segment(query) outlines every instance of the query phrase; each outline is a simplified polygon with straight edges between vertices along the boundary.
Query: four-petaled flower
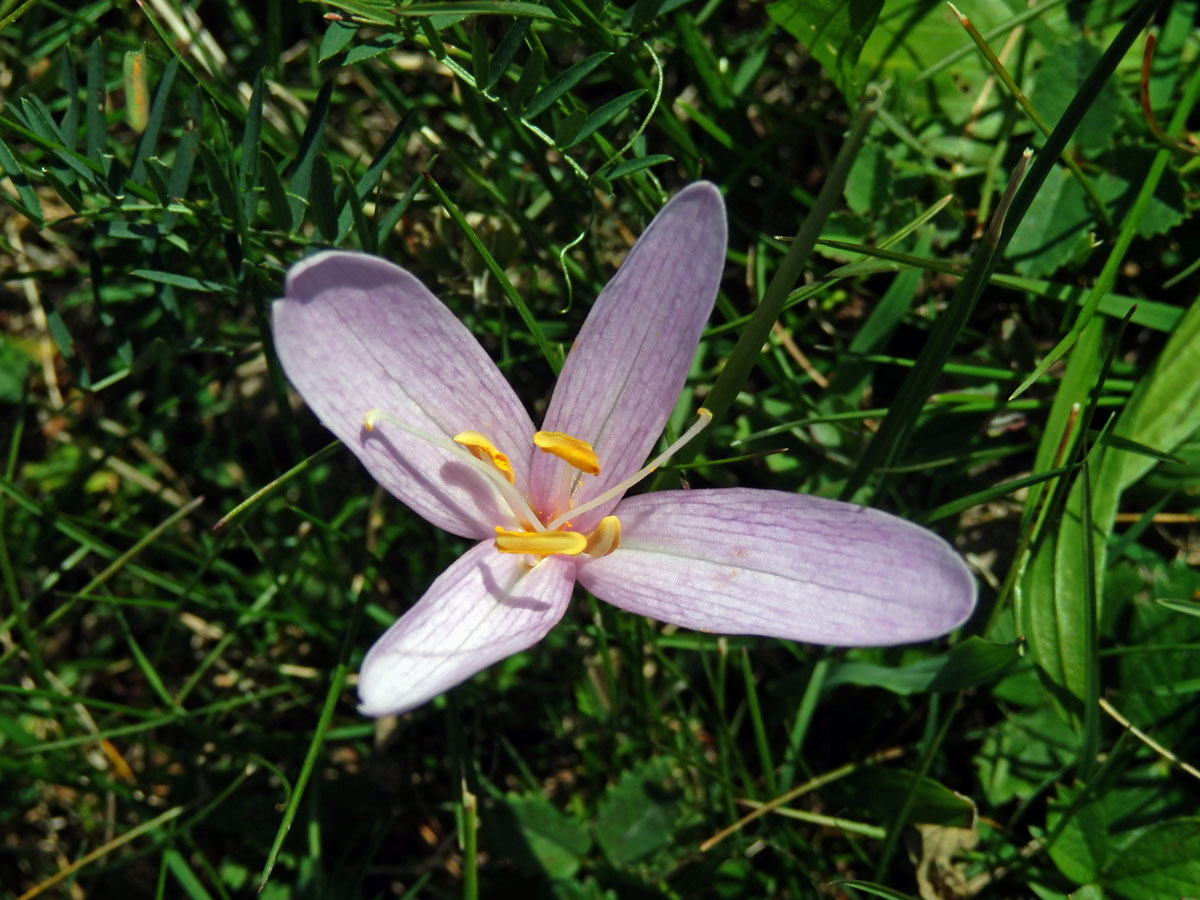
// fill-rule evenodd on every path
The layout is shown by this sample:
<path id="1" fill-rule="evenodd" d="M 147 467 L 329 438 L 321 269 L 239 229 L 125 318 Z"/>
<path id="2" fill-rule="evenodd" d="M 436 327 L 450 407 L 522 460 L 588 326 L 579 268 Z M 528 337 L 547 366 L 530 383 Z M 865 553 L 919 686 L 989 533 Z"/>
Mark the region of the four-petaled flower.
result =
<path id="1" fill-rule="evenodd" d="M 946 633 L 968 618 L 975 601 L 975 582 L 962 560 L 941 537 L 876 509 L 762 488 L 670 490 L 625 497 L 625 492 L 709 421 L 707 410 L 668 450 L 643 467 L 678 398 L 716 295 L 725 259 L 726 229 L 723 201 L 714 185 L 699 182 L 678 193 L 653 220 L 596 302 L 568 356 L 539 432 L 509 385 L 468 329 L 410 273 L 380 258 L 345 252 L 321 252 L 293 266 L 271 316 L 275 345 L 287 376 L 321 421 L 355 453 L 377 481 L 431 524 L 479 542 L 435 580 L 423 597 L 376 641 L 364 660 L 358 685 L 362 713 L 376 716 L 412 709 L 498 660 L 536 644 L 563 615 L 576 580 L 601 600 L 652 619 L 709 632 L 771 636 L 831 645 L 883 645 L 918 641 Z"/>

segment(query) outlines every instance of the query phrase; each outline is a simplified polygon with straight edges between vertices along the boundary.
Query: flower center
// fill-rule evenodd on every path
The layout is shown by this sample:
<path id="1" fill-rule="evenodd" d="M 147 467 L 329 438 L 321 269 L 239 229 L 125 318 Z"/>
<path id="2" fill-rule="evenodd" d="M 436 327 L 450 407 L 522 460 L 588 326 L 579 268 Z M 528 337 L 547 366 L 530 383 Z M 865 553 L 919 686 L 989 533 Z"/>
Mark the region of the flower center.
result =
<path id="1" fill-rule="evenodd" d="M 510 459 L 479 431 L 465 431 L 455 435 L 451 441 L 423 433 L 378 409 L 369 410 L 364 419 L 364 428 L 371 432 L 385 419 L 405 432 L 460 455 L 488 479 L 504 499 L 514 517 L 526 530 L 512 530 L 496 526 L 495 546 L 500 552 L 529 555 L 540 559 L 553 555 L 575 556 L 585 554 L 596 559 L 609 554 L 620 547 L 621 525 L 617 515 L 607 515 L 586 535 L 568 528 L 570 519 L 603 505 L 619 496 L 653 472 L 712 421 L 712 413 L 702 407 L 697 412 L 698 420 L 664 451 L 631 476 L 577 507 L 570 508 L 544 525 L 534 512 L 528 500 L 515 486 L 515 475 Z M 564 433 L 539 431 L 532 438 L 536 447 L 561 459 L 577 470 L 572 477 L 572 498 L 584 473 L 595 476 L 600 472 L 599 460 L 591 443 Z"/>

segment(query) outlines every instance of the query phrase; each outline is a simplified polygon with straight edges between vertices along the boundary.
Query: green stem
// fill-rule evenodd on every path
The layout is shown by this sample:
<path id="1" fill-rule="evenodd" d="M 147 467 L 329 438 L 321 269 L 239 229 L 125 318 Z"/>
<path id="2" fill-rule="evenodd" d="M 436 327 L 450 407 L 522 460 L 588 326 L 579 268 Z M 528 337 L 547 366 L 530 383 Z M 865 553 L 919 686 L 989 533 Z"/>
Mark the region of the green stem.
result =
<path id="1" fill-rule="evenodd" d="M 556 376 L 563 365 L 562 355 L 550 344 L 529 308 L 499 265 L 462 214 L 430 173 L 426 171 L 424 175 L 430 187 L 450 216 L 459 227 L 470 244 L 483 261 L 524 322 L 532 337 Z"/>
<path id="2" fill-rule="evenodd" d="M 846 140 L 828 173 L 821 189 L 774 276 L 768 285 L 758 307 L 747 324 L 729 358 L 705 400 L 705 406 L 718 420 L 727 412 L 756 364 L 761 350 L 793 287 L 798 281 L 827 220 L 840 200 L 849 172 L 866 138 L 869 126 L 883 99 L 884 90 L 872 85 L 867 89 L 856 113 Z M 693 444 L 693 457 L 703 438 Z"/>

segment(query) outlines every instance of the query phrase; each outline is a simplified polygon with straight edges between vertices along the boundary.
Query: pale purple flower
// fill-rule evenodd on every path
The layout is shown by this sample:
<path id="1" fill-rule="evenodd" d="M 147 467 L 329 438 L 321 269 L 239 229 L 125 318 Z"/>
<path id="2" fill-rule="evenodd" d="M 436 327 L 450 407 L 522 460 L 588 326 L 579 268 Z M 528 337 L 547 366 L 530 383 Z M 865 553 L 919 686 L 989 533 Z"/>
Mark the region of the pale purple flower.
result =
<path id="1" fill-rule="evenodd" d="M 726 230 L 723 200 L 714 185 L 699 182 L 678 193 L 653 220 L 596 302 L 565 362 L 535 447 L 535 427 L 512 389 L 467 328 L 410 273 L 380 258 L 345 252 L 320 252 L 293 267 L 271 315 L 276 349 L 290 381 L 325 425 L 355 453 L 378 482 L 430 523 L 477 542 L 369 649 L 358 681 L 362 713 L 380 715 L 412 709 L 495 662 L 538 642 L 563 615 L 576 581 L 599 598 L 638 615 L 708 632 L 770 636 L 830 645 L 886 645 L 919 641 L 946 633 L 967 619 L 975 603 L 975 582 L 962 560 L 940 536 L 874 509 L 808 496 L 762 489 L 672 490 L 626 497 L 677 401 L 716 295 L 725 260 Z M 708 423 L 708 412 L 700 409 L 699 419 L 677 445 Z"/>

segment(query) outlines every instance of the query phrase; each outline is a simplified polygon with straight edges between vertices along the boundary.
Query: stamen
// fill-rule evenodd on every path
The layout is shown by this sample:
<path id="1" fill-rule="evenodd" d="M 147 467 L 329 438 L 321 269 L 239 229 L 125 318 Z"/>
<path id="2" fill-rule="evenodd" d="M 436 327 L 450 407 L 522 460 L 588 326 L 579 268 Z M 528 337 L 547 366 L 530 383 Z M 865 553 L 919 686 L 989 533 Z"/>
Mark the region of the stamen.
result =
<path id="1" fill-rule="evenodd" d="M 598 558 L 609 554 L 620 547 L 621 527 L 618 517 L 614 515 L 610 515 L 603 518 L 597 526 L 587 537 L 586 553 L 593 558 Z"/>
<path id="2" fill-rule="evenodd" d="M 563 460 L 575 468 L 592 475 L 597 475 L 600 471 L 598 458 L 591 444 L 588 442 L 561 432 L 537 431 L 532 440 L 538 448 Z"/>
<path id="3" fill-rule="evenodd" d="M 587 549 L 588 539 L 580 533 L 571 531 L 544 531 L 540 532 L 510 531 L 496 526 L 495 548 L 503 553 L 528 554 L 539 556 L 558 555 L 577 555 Z"/>
<path id="4" fill-rule="evenodd" d="M 454 436 L 453 440 L 467 449 L 475 458 L 485 462 L 491 462 L 510 484 L 516 482 L 512 466 L 507 456 L 501 452 L 481 433 L 474 431 L 464 431 Z"/>
<path id="5" fill-rule="evenodd" d="M 569 519 L 573 519 L 608 502 L 614 497 L 619 496 L 658 468 L 683 446 L 691 440 L 713 420 L 712 412 L 702 407 L 697 410 L 698 420 L 664 451 L 631 476 L 597 496 L 559 516 L 546 525 L 549 530 L 556 529 Z"/>
<path id="6" fill-rule="evenodd" d="M 495 486 L 517 521 L 531 523 L 538 532 L 546 529 L 530 507 L 527 500 L 510 482 L 499 467 L 479 459 L 463 447 L 443 437 L 428 434 L 410 426 L 389 412 L 377 408 L 368 411 L 364 418 L 364 428 L 372 433 L 383 420 L 408 434 L 446 451 L 464 463 L 473 467 Z"/>

